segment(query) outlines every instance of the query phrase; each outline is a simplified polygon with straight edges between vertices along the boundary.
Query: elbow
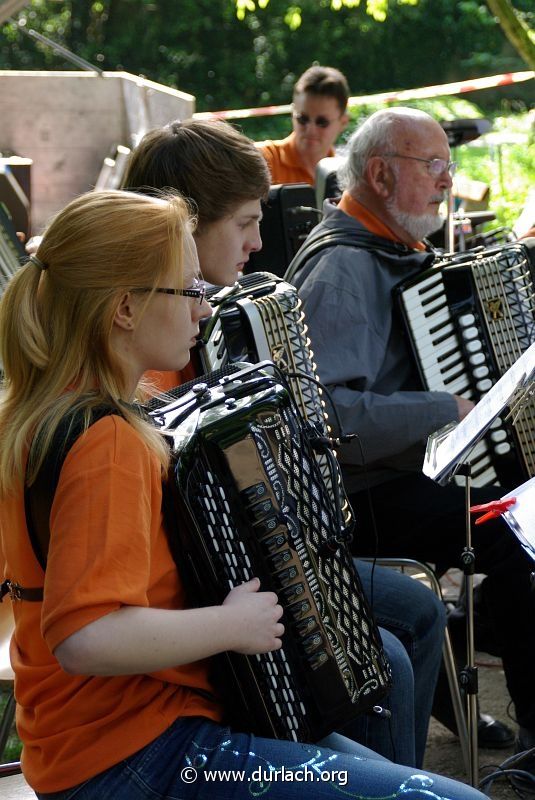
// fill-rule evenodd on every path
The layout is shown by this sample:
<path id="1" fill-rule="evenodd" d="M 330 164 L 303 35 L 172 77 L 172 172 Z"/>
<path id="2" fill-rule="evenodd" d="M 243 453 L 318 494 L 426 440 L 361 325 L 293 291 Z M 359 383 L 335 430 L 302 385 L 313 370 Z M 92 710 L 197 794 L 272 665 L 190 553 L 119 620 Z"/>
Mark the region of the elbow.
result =
<path id="1" fill-rule="evenodd" d="M 95 661 L 94 654 L 87 639 L 82 630 L 71 635 L 57 646 L 54 651 L 54 655 L 64 672 L 73 676 L 86 676 L 99 674 Z"/>

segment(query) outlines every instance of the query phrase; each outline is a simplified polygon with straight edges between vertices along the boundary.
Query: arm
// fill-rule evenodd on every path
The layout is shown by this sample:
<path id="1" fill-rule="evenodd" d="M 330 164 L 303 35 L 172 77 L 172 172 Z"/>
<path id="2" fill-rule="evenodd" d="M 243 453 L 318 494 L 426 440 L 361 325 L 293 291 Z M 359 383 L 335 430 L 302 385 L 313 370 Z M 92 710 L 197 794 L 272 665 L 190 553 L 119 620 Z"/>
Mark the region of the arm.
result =
<path id="1" fill-rule="evenodd" d="M 56 647 L 54 654 L 67 673 L 105 676 L 148 673 L 193 662 L 227 650 L 248 654 L 264 653 L 280 648 L 284 626 L 278 622 L 283 612 L 273 592 L 258 592 L 260 581 L 256 578 L 231 591 L 221 606 L 182 610 L 157 609 L 125 606 L 90 623 L 68 637 Z"/>
<path id="2" fill-rule="evenodd" d="M 124 420 L 111 416 L 98 421 L 71 448 L 62 469 L 50 517 L 51 536 L 42 615 L 42 628 L 47 644 L 67 672 L 98 675 L 136 674 L 178 666 L 230 648 L 247 653 L 265 652 L 279 647 L 282 628 L 278 621 L 282 613 L 275 594 L 259 591 L 258 579 L 233 589 L 220 607 L 184 610 L 186 601 L 162 525 L 161 509 L 162 499 L 160 463 Z"/>
<path id="3" fill-rule="evenodd" d="M 444 392 L 408 391 L 403 388 L 411 374 L 410 355 L 401 335 L 392 325 L 391 289 L 403 276 L 402 272 L 396 275 L 384 269 L 370 252 L 339 246 L 321 255 L 300 289 L 314 354 L 320 378 L 331 389 L 345 432 L 358 432 L 368 462 L 387 459 L 424 443 L 429 434 L 458 417 L 457 402 L 453 396 Z M 353 463 L 363 463 L 358 442 L 344 448 L 343 460 Z"/>

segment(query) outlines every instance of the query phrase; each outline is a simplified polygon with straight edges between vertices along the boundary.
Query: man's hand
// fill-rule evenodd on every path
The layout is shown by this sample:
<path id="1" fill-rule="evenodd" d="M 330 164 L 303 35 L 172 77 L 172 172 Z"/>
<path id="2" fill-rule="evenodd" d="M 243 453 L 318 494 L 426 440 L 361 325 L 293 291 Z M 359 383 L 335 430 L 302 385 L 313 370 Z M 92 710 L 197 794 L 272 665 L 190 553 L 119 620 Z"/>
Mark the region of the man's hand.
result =
<path id="1" fill-rule="evenodd" d="M 457 395 L 453 395 L 454 399 L 456 400 L 458 412 L 459 422 L 466 417 L 469 412 L 474 408 L 475 404 L 471 401 L 462 397 Z"/>

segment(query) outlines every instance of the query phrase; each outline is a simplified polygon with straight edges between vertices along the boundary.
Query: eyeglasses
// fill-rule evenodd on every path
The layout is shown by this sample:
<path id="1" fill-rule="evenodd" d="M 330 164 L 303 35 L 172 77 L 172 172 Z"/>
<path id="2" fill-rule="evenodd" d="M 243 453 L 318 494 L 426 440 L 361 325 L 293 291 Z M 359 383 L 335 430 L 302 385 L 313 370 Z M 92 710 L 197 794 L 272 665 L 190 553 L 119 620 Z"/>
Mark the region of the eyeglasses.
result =
<path id="1" fill-rule="evenodd" d="M 139 288 L 137 287 L 131 290 L 136 293 L 147 292 L 151 292 L 179 296 L 183 296 L 198 299 L 200 305 L 202 304 L 206 294 L 206 287 L 203 281 L 195 278 L 192 286 L 184 289 L 175 289 L 158 287 L 152 288 Z"/>
<path id="2" fill-rule="evenodd" d="M 450 176 L 454 176 L 458 163 L 437 158 L 431 159 L 426 159 L 412 156 L 393 153 L 387 153 L 382 156 L 385 157 L 391 157 L 414 160 L 426 163 L 429 174 L 433 177 L 437 178 L 445 172 L 447 171 Z"/>
<path id="3" fill-rule="evenodd" d="M 319 116 L 313 119 L 308 115 L 304 113 L 293 112 L 293 117 L 297 123 L 299 125 L 303 127 L 311 123 L 320 128 L 326 129 L 332 124 L 338 120 L 339 118 L 332 120 L 322 116 Z"/>

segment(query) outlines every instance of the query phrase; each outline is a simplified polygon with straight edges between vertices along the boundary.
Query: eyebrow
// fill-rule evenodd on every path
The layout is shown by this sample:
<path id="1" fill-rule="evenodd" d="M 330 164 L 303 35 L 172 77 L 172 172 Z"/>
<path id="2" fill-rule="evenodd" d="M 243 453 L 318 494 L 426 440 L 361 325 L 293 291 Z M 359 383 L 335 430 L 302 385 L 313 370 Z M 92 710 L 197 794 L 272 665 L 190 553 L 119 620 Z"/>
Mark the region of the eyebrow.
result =
<path id="1" fill-rule="evenodd" d="M 245 220 L 254 220 L 261 221 L 263 217 L 263 212 L 258 212 L 260 213 L 248 214 L 239 215 L 238 214 L 237 219 L 242 221 Z"/>

